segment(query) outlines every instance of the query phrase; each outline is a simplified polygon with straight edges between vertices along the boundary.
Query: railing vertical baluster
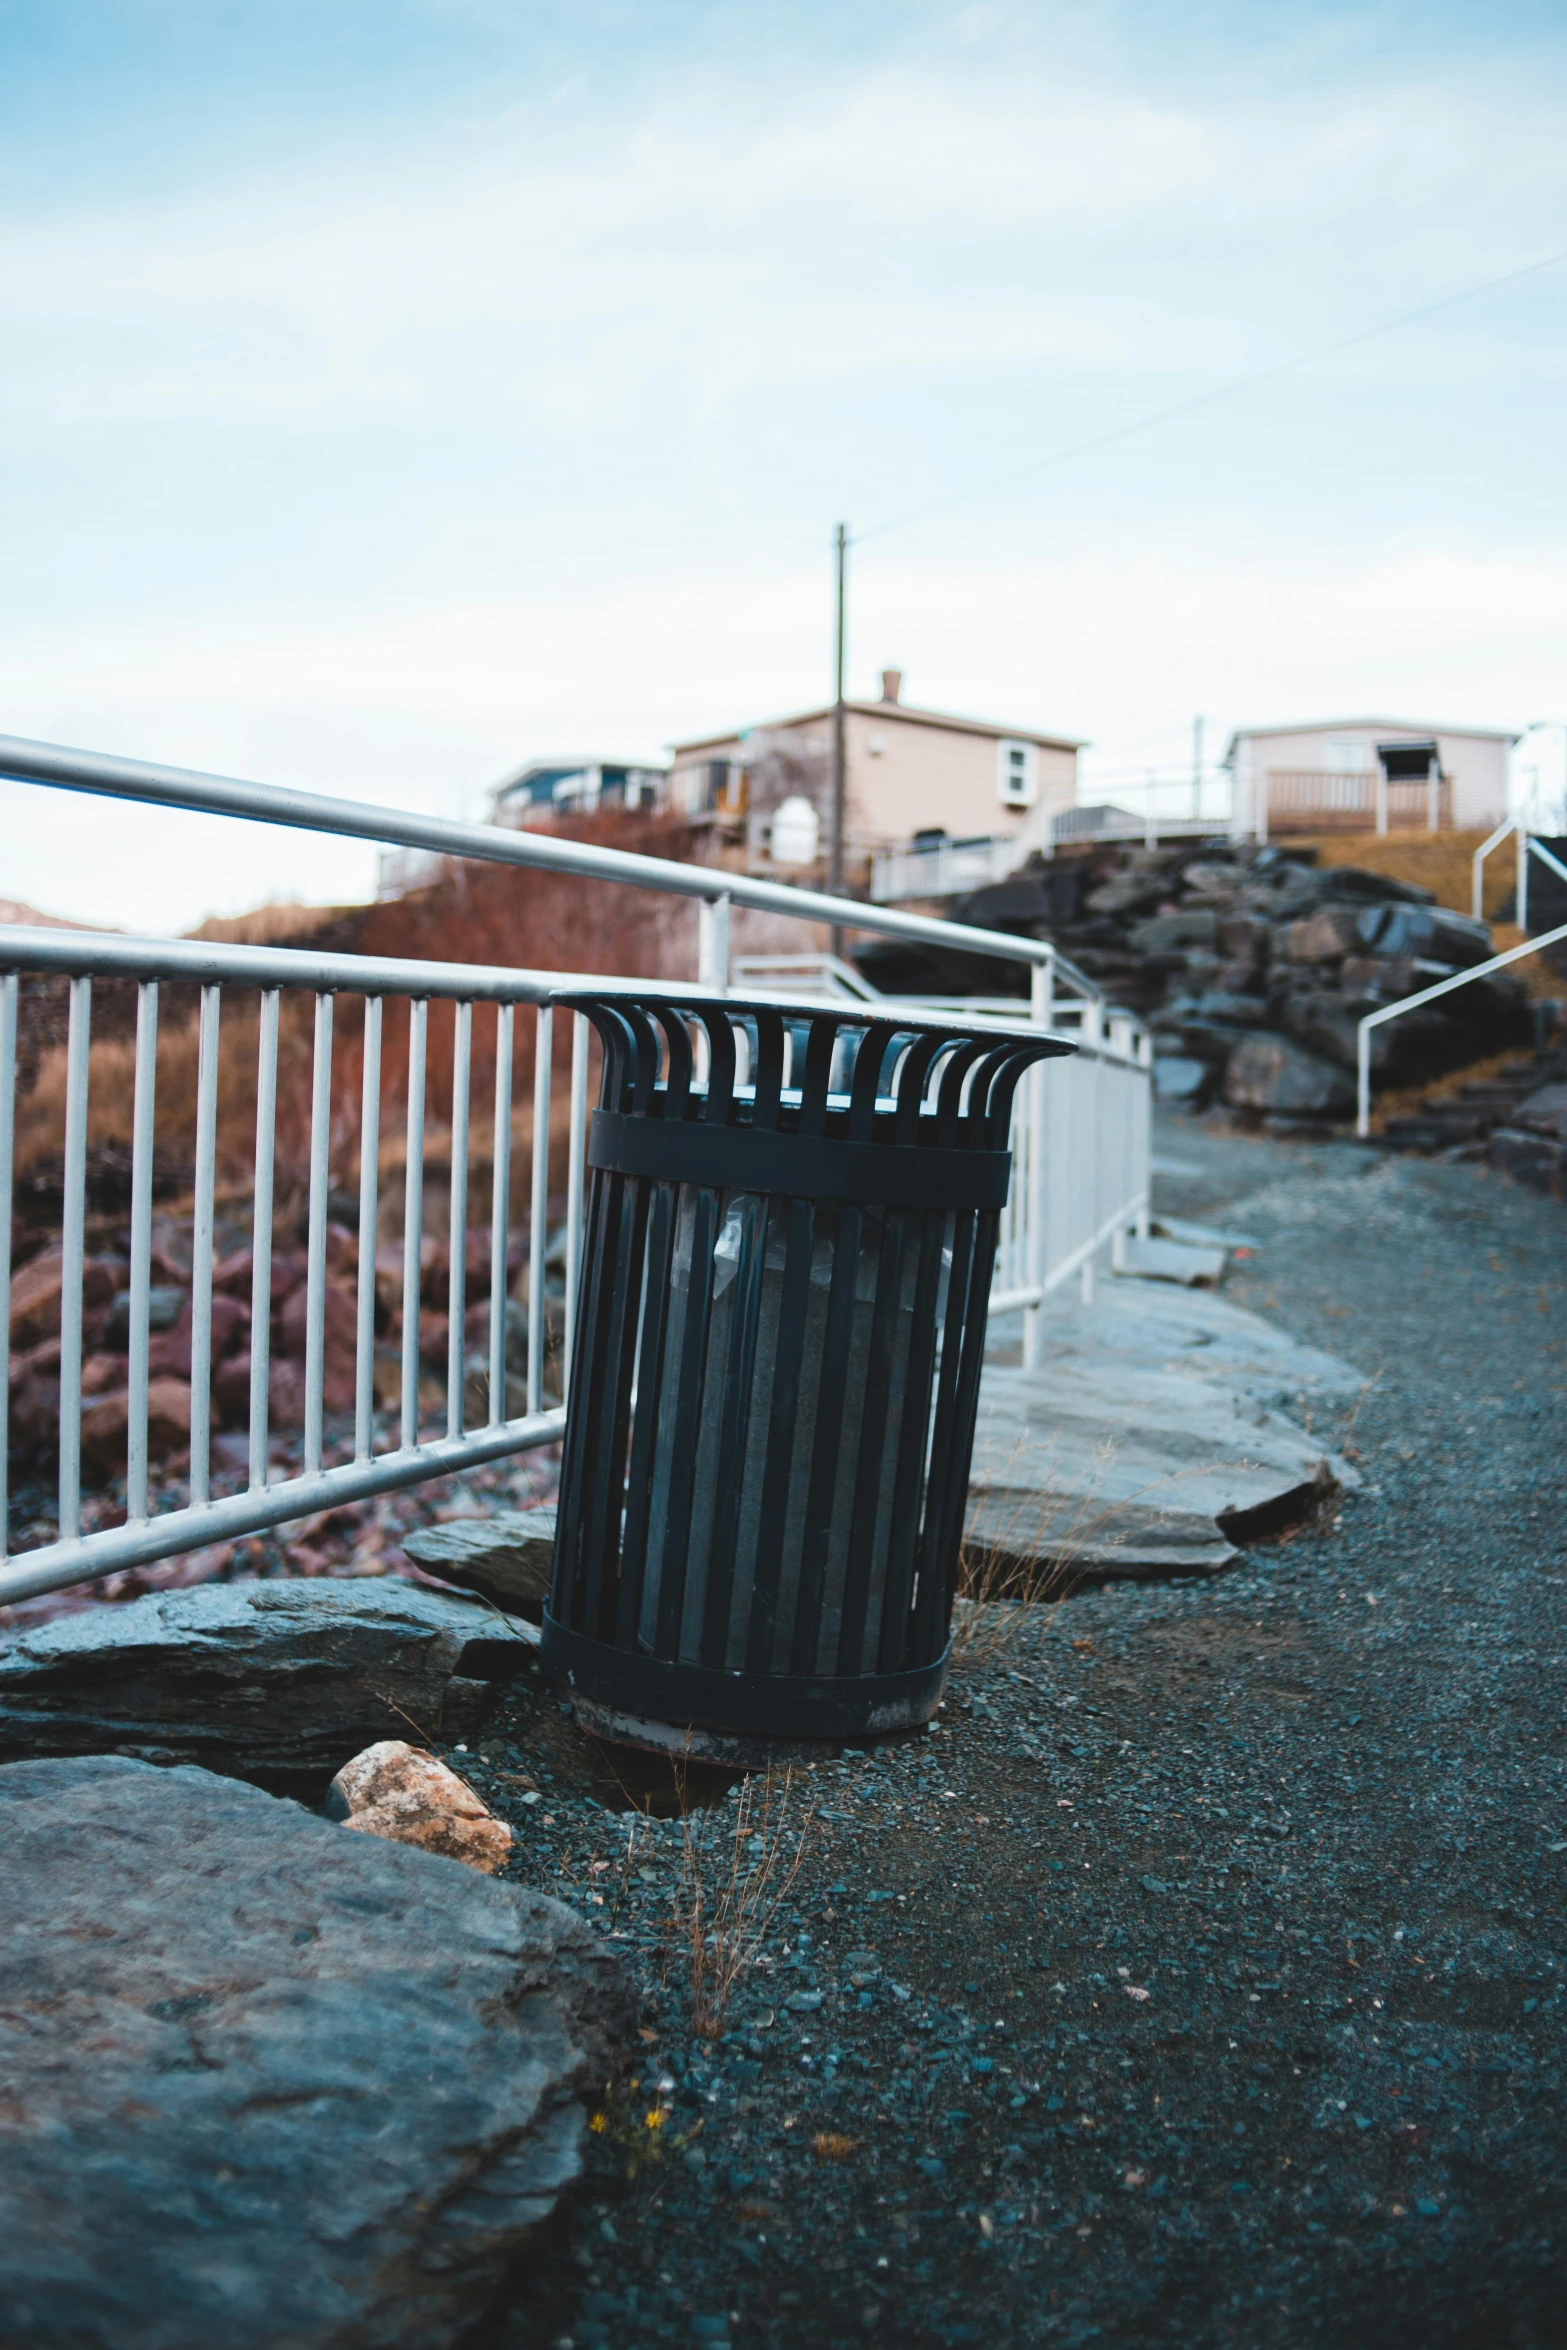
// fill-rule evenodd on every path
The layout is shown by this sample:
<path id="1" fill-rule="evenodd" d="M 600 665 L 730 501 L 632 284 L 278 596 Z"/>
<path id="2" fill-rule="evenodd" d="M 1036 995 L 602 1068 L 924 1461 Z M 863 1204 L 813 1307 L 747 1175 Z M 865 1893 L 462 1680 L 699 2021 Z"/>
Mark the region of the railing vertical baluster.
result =
<path id="1" fill-rule="evenodd" d="M 138 987 L 137 1027 L 134 1065 L 127 1420 L 127 1522 L 140 1523 L 147 1517 L 151 1221 L 154 1141 L 158 983 L 144 980 Z"/>
<path id="2" fill-rule="evenodd" d="M 1025 1308 L 1023 1318 L 1022 1367 L 1027 1370 L 1039 1369 L 1043 1351 L 1043 1304 L 1049 1268 L 1047 1230 L 1048 1209 L 1046 1176 L 1048 1062 L 1038 1062 L 1024 1074 L 1022 1116 L 1026 1119 L 1027 1143 L 1022 1195 L 1024 1281 L 1037 1295 L 1037 1302 Z M 1052 955 L 1031 968 L 1031 1021 L 1048 1030 L 1054 1015 L 1054 961 Z"/>
<path id="3" fill-rule="evenodd" d="M 253 1215 L 253 1260 L 250 1375 L 249 1486 L 252 1491 L 264 1490 L 268 1481 L 271 1282 L 276 1099 L 280 990 L 263 990 L 259 1010 L 257 1112 Z"/>
<path id="4" fill-rule="evenodd" d="M 355 1457 L 358 1462 L 370 1459 L 373 1433 L 376 1283 L 382 998 L 365 997 L 364 1008 L 357 1312 Z"/>
<path id="5" fill-rule="evenodd" d="M 333 1018 L 334 1006 L 331 994 L 321 993 L 316 996 L 307 1239 L 304 1472 L 312 1475 L 322 1468 L 326 1291 L 326 1230 L 328 1215 Z"/>
<path id="6" fill-rule="evenodd" d="M 59 1477 L 59 1529 L 62 1540 L 80 1534 L 80 1481 L 82 1318 L 89 1056 L 92 982 L 82 976 L 70 982 L 63 1182 Z"/>
<path id="7" fill-rule="evenodd" d="M 563 1356 L 563 1398 L 569 1391 L 575 1337 L 583 1215 L 585 1151 L 587 1109 L 589 1024 L 585 1015 L 575 1013 L 570 1104 Z"/>
<path id="8" fill-rule="evenodd" d="M 204 1506 L 210 1499 L 211 1377 L 211 1333 L 218 1052 L 221 990 L 218 985 L 203 985 L 200 997 L 193 1219 L 190 1500 L 193 1506 Z"/>
<path id="9" fill-rule="evenodd" d="M 460 1001 L 454 1008 L 454 1061 L 451 1130 L 448 1340 L 448 1435 L 455 1438 L 464 1434 L 464 1398 L 467 1212 L 472 1004 Z"/>
<path id="10" fill-rule="evenodd" d="M 15 1080 L 19 981 L 15 972 L 0 977 L 0 1359 L 9 1367 L 9 1305 L 11 1270 L 11 1224 L 13 1189 Z M 8 1556 L 9 1438 L 8 1425 L 0 1429 L 0 1562 Z"/>
<path id="11" fill-rule="evenodd" d="M 497 1021 L 491 1243 L 489 1425 L 500 1426 L 506 1418 L 506 1324 L 514 1011 L 510 1003 L 498 1006 Z"/>
<path id="12" fill-rule="evenodd" d="M 415 1448 L 418 1439 L 419 1324 L 423 1226 L 423 1166 L 428 1002 L 424 998 L 411 1001 L 406 1136 L 402 1365 L 400 1439 L 402 1449 Z"/>
<path id="13" fill-rule="evenodd" d="M 546 1330 L 545 1303 L 545 1259 L 547 1234 L 550 1101 L 552 1066 L 552 1009 L 542 1005 L 536 1012 L 536 1049 L 532 1109 L 533 1130 L 532 1173 L 530 1204 L 530 1273 L 527 1384 L 527 1411 L 531 1416 L 541 1411 Z"/>

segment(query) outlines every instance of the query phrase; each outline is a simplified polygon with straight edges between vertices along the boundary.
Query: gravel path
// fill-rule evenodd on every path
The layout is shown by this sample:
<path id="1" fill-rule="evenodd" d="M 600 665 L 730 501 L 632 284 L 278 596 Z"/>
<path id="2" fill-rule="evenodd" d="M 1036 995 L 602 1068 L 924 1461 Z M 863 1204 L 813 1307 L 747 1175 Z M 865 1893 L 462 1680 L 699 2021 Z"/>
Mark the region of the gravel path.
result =
<path id="1" fill-rule="evenodd" d="M 1567 2341 L 1567 2129 L 1562 2106 L 1567 1957 L 1567 1798 L 1563 1720 L 1567 1215 L 1479 1170 L 1227 1137 L 1190 1124 L 1163 1130 L 1159 1206 L 1250 1230 L 1264 1246 L 1231 1273 L 1228 1294 L 1367 1372 L 1366 1394 L 1336 1439 L 1357 1449 L 1366 1486 L 1325 1522 L 1203 1585 L 1111 1586 L 979 1628 L 937 1729 L 914 1743 L 807 1773 L 805 1854 L 712 2041 L 697 2035 L 668 1925 L 698 1832 L 710 1899 L 729 1876 L 740 1792 L 663 1824 L 630 1814 L 552 1697 L 528 1687 L 460 1764 L 521 1830 L 521 1874 L 582 1904 L 645 1973 L 644 2062 L 603 2107 L 584 2191 L 484 2350 L 626 2350 L 650 2344 L 956 2344 L 1550 2346 Z M 793 1827 L 778 1842 L 774 1890 L 795 1852 Z M 768 1849 L 745 1821 L 742 1870 Z"/>

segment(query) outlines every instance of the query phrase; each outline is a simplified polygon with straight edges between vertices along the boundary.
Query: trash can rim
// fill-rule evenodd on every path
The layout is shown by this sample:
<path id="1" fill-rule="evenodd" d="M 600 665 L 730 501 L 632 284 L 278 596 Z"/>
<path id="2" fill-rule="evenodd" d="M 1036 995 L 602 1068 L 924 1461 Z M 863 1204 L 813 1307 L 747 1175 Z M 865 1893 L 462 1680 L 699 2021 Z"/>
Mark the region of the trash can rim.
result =
<path id="1" fill-rule="evenodd" d="M 1078 1041 L 1039 1026 L 1006 1024 L 985 1013 L 962 1020 L 915 1010 L 905 1017 L 893 998 L 871 1006 L 829 999 L 743 998 L 695 986 L 682 990 L 655 983 L 552 991 L 547 1000 L 550 1006 L 585 1011 L 594 1006 L 612 1007 L 623 1002 L 640 1008 L 655 1006 L 676 1010 L 710 1008 L 741 1015 L 766 1012 L 801 1019 L 835 1016 L 843 1027 L 865 1028 L 886 1023 L 899 1035 L 977 1037 L 1028 1048 L 1039 1058 L 1075 1055 L 1081 1050 Z"/>

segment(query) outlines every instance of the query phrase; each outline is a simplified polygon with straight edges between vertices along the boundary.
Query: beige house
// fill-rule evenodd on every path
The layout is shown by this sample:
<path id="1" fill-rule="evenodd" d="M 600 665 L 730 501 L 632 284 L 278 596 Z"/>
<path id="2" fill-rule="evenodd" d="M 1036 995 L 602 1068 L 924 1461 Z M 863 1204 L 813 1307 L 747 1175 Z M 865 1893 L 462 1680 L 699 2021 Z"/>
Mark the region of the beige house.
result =
<path id="1" fill-rule="evenodd" d="M 1042 837 L 1047 819 L 1076 802 L 1078 742 L 1070 738 L 910 707 L 901 698 L 902 672 L 887 669 L 880 701 L 845 704 L 845 834 L 847 851 L 856 863 L 879 849 L 942 833 L 954 839 Z M 831 705 L 756 727 L 675 744 L 669 804 L 688 816 L 745 819 L 750 863 L 771 862 L 771 820 L 786 803 L 805 801 L 817 812 L 822 856 L 826 853 L 831 807 L 833 709 Z"/>
<path id="2" fill-rule="evenodd" d="M 1247 729 L 1234 734 L 1226 758 L 1234 777 L 1234 831 L 1261 837 L 1328 830 L 1491 829 L 1507 813 L 1508 755 L 1515 737 L 1507 732 L 1376 718 L 1353 718 L 1325 722 Z"/>

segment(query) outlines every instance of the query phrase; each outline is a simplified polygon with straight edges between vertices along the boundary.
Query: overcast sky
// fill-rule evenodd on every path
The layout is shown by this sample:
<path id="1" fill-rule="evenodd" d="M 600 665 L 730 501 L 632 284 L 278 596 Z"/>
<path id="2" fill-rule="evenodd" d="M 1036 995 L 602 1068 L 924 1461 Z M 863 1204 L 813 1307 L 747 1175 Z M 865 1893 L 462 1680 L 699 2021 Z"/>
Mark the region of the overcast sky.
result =
<path id="1" fill-rule="evenodd" d="M 851 689 L 901 663 L 913 701 L 1087 736 L 1093 797 L 1131 771 L 1188 757 L 1192 726 L 1366 713 L 1512 726 L 1567 710 L 1562 441 L 1567 266 L 1547 268 L 1100 450 L 1051 462 L 1081 442 L 1567 249 L 1566 20 L 1555 6 L 1052 6 L 541 0 L 0 0 L 0 730 L 464 815 L 523 757 L 570 747 L 632 752 L 819 702 L 830 688 L 830 531 L 840 515 L 867 537 L 852 557 Z M 274 895 L 327 898 L 369 885 L 368 852 L 0 785 L 0 894 L 124 928 L 173 928 Z"/>

